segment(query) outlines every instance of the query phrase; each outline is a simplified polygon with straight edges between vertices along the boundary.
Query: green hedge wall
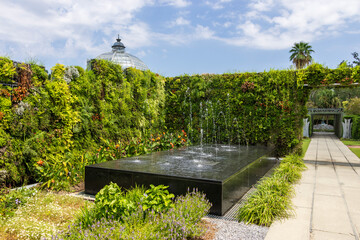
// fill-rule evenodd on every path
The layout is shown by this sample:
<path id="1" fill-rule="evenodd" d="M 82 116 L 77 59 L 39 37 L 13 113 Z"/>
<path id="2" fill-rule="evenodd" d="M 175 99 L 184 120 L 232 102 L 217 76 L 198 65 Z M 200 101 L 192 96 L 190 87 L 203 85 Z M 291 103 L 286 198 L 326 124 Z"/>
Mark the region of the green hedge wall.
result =
<path id="1" fill-rule="evenodd" d="M 74 183 L 78 182 L 85 163 L 97 153 L 97 149 L 102 146 L 107 146 L 111 143 L 124 145 L 142 137 L 158 132 L 163 129 L 165 96 L 164 86 L 165 78 L 149 71 L 144 72 L 130 68 L 124 73 L 121 66 L 101 60 L 93 62 L 93 71 L 85 71 L 79 67 L 69 67 L 59 64 L 52 68 L 52 74 L 48 76 L 44 69 L 34 64 L 23 64 L 17 65 L 7 58 L 0 58 L 0 169 L 6 169 L 8 183 L 19 184 L 34 180 L 49 182 L 48 186 L 59 184 Z M 12 87 L 8 84 L 18 84 Z M 59 183 L 54 181 L 60 179 Z"/>
<path id="2" fill-rule="evenodd" d="M 108 159 L 139 152 L 146 153 L 148 148 L 164 149 L 187 143 L 186 136 L 194 143 L 227 143 L 253 144 L 262 143 L 274 146 L 277 155 L 284 155 L 298 143 L 302 136 L 302 120 L 307 114 L 305 103 L 311 88 L 336 83 L 343 86 L 360 81 L 360 67 L 348 68 L 343 64 L 337 69 L 329 69 L 317 64 L 310 65 L 307 69 L 296 71 L 286 70 L 257 73 L 240 73 L 216 75 L 208 74 L 165 78 L 149 71 L 145 72 L 130 68 L 124 72 L 118 65 L 102 60 L 91 61 L 92 71 L 86 71 L 80 67 L 69 67 L 59 64 L 53 67 L 51 75 L 47 74 L 44 68 L 35 64 L 15 63 L 8 58 L 0 57 L 0 170 L 6 169 L 8 183 L 19 184 L 34 180 L 45 182 L 48 187 L 64 188 L 81 180 L 85 165 L 96 162 L 104 155 Z M 177 144 L 172 133 L 183 129 L 187 131 L 176 135 L 181 137 Z M 359 130 L 354 131 L 353 136 L 359 136 Z M 360 121 L 356 120 L 353 126 L 358 126 Z M 146 135 L 147 140 L 142 139 Z"/>
<path id="3" fill-rule="evenodd" d="M 303 88 L 302 84 L 298 85 L 295 71 L 271 71 L 260 73 L 239 73 L 235 74 L 182 76 L 166 79 L 166 126 L 176 129 L 183 128 L 188 129 L 188 134 L 192 142 L 217 143 L 238 143 L 245 144 L 270 143 L 274 145 L 277 155 L 283 155 L 297 144 L 301 138 L 302 130 L 302 120 L 307 114 L 305 103 L 308 97 L 309 88 Z"/>

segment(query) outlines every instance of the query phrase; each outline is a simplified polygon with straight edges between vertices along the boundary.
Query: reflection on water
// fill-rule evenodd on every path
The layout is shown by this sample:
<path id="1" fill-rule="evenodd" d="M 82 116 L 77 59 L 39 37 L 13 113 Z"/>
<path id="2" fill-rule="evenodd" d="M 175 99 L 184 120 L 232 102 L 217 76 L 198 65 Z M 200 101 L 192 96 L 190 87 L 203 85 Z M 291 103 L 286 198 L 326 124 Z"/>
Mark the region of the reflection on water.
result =
<path id="1" fill-rule="evenodd" d="M 251 146 L 247 147 L 236 145 L 217 145 L 207 144 L 209 145 L 197 146 L 192 146 L 179 149 L 153 153 L 145 155 L 121 159 L 104 163 L 102 165 L 107 168 L 115 168 L 121 170 L 142 172 L 167 175 L 183 177 L 201 178 L 208 179 L 221 180 L 225 179 L 257 159 L 269 153 L 269 149 L 263 146 Z"/>

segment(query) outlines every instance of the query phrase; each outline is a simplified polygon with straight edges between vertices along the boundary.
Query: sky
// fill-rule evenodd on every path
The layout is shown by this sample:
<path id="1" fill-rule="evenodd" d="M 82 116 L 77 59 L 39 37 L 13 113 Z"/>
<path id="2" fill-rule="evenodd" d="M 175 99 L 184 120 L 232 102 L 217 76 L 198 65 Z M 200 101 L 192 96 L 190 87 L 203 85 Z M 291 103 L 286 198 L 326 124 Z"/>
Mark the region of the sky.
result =
<path id="1" fill-rule="evenodd" d="M 48 70 L 57 63 L 86 67 L 86 61 L 110 50 L 119 33 L 127 52 L 140 58 L 151 70 L 164 76 L 176 76 L 186 74 L 249 72 L 260 72 L 272 69 L 289 69 L 292 65 L 289 59 L 289 51 L 295 42 L 303 41 L 309 43 L 314 51 L 312 55 L 315 62 L 334 68 L 343 60 L 352 61 L 352 52 L 360 52 L 360 0 L 206 0 L 60 0 L 0 0 L 0 56 L 6 56 L 19 62 L 36 61 L 44 65 Z"/>

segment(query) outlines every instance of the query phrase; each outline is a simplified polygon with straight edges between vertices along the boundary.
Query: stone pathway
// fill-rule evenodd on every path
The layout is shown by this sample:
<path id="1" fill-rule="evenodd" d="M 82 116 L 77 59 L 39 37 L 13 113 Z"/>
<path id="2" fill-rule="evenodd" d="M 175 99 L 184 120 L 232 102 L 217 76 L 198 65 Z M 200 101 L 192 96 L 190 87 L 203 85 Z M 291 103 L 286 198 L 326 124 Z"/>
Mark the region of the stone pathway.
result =
<path id="1" fill-rule="evenodd" d="M 329 240 L 336 239 L 343 240 L 360 240 L 360 159 L 353 153 L 333 134 L 314 134 L 305 156 L 304 160 L 308 169 L 303 172 L 303 176 L 300 182 L 295 187 L 296 195 L 293 200 L 295 209 L 295 213 L 292 218 L 282 221 L 275 222 L 270 228 L 266 236 L 265 240 L 290 240 L 294 239 L 305 240 L 311 239 L 318 240 L 324 239 Z"/>

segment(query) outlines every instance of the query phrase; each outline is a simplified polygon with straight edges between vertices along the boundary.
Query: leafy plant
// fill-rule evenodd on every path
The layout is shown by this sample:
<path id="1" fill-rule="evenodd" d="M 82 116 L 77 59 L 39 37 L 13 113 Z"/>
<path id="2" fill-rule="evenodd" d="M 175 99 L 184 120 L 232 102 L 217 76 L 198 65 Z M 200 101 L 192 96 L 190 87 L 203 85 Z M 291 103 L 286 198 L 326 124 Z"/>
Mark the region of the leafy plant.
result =
<path id="1" fill-rule="evenodd" d="M 294 193 L 293 184 L 301 178 L 301 173 L 306 167 L 300 155 L 292 154 L 285 157 L 280 164 L 275 170 L 272 176 L 264 178 L 256 185 L 256 190 L 248 198 L 239 209 L 237 217 L 239 221 L 261 225 L 270 226 L 276 219 L 287 218 L 292 212 L 292 204 L 291 199 Z"/>
<path id="2" fill-rule="evenodd" d="M 145 197 L 142 202 L 142 206 L 144 211 L 150 210 L 154 210 L 156 212 L 165 212 L 174 207 L 172 200 L 175 197 L 174 194 L 169 194 L 168 190 L 165 190 L 169 187 L 167 186 L 161 185 L 155 186 L 151 184 L 149 189 L 145 191 Z"/>
<path id="3" fill-rule="evenodd" d="M 4 57 L 0 57 L 0 82 L 5 83 L 13 83 L 13 78 L 16 73 L 16 69 L 14 66 L 13 62 L 8 58 Z"/>
<path id="4" fill-rule="evenodd" d="M 205 199 L 205 195 L 195 191 L 175 199 L 172 207 L 165 212 L 156 212 L 148 209 L 145 211 L 141 205 L 141 201 L 137 206 L 136 210 L 129 215 L 123 216 L 122 221 L 114 221 L 114 219 L 107 217 L 99 219 L 94 218 L 89 224 L 79 221 L 69 226 L 68 231 L 59 233 L 52 238 L 55 239 L 143 239 L 185 239 L 193 237 L 195 238 L 201 236 L 205 231 L 204 227 L 201 223 L 201 218 L 207 214 L 212 205 Z M 138 201 L 138 196 L 143 196 L 144 192 L 141 190 L 141 195 L 139 194 L 140 188 L 136 188 L 127 192 L 128 199 L 135 197 L 134 201 Z M 86 215 L 93 218 L 94 211 L 88 208 Z M 114 192 L 120 191 L 115 187 Z"/>
<path id="5" fill-rule="evenodd" d="M 5 218 L 10 217 L 14 215 L 14 211 L 19 207 L 23 205 L 27 202 L 29 198 L 33 196 L 37 193 L 37 189 L 20 188 L 15 190 L 11 190 L 7 188 L 1 188 L 0 191 L 0 219 L 1 217 Z"/>

